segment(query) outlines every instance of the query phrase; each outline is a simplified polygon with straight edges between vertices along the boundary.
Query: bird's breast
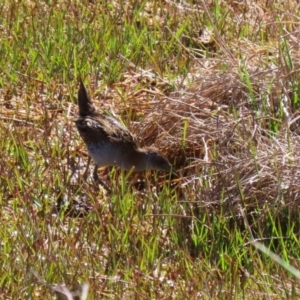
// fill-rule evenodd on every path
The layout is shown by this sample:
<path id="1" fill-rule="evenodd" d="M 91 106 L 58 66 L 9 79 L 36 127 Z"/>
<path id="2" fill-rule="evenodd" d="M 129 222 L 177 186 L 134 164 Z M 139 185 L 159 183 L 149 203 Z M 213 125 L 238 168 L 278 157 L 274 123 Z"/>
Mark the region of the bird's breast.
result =
<path id="1" fill-rule="evenodd" d="M 112 166 L 116 166 L 126 170 L 130 170 L 133 166 L 133 164 L 128 160 L 125 149 L 121 148 L 123 147 L 118 147 L 111 143 L 99 142 L 97 143 L 91 143 L 87 145 L 87 149 L 89 154 L 94 161 L 99 167 Z"/>

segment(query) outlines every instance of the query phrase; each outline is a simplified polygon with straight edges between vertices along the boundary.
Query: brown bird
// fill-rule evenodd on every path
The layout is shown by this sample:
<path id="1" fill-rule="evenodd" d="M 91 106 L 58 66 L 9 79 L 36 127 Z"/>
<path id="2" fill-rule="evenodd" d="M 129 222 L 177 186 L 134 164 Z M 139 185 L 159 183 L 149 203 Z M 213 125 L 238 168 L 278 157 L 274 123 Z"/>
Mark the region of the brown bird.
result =
<path id="1" fill-rule="evenodd" d="M 95 163 L 95 168 L 93 174 L 94 179 L 101 182 L 96 171 L 99 167 L 116 166 L 126 170 L 130 170 L 134 167 L 134 171 L 155 170 L 162 170 L 168 172 L 176 173 L 172 171 L 172 167 L 168 160 L 154 149 L 150 148 L 139 148 L 136 139 L 127 128 L 114 118 L 106 115 L 102 113 L 98 113 L 93 105 L 91 100 L 81 79 L 78 94 L 79 117 L 75 122 L 80 135 L 85 143 L 89 154 Z"/>

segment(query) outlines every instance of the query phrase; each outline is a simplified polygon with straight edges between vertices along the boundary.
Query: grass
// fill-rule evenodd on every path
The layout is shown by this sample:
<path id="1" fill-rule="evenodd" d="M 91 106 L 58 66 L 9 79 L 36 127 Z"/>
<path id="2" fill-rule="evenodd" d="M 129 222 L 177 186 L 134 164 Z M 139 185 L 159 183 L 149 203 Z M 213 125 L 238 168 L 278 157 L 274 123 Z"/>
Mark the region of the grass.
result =
<path id="1" fill-rule="evenodd" d="M 50 1 L 40 2 L 7 0 L 0 4 L 0 43 L 0 151 L 2 159 L 0 166 L 0 217 L 2 227 L 0 231 L 0 261 L 3 271 L 0 275 L 0 294 L 3 299 L 53 299 L 53 285 L 64 283 L 71 290 L 79 283 L 89 283 L 88 299 L 258 299 L 299 298 L 299 179 L 299 56 L 297 2 L 255 1 L 255 5 L 230 1 L 125 1 Z M 180 180 L 169 181 L 162 173 L 128 174 L 115 169 L 101 172 L 101 176 L 111 187 L 114 193 L 108 194 L 94 184 L 91 176 L 85 181 L 83 177 L 87 162 L 87 153 L 73 122 L 77 115 L 76 98 L 78 77 L 83 78 L 98 108 L 113 113 L 137 135 L 142 146 L 156 146 L 168 157 L 181 176 Z"/>

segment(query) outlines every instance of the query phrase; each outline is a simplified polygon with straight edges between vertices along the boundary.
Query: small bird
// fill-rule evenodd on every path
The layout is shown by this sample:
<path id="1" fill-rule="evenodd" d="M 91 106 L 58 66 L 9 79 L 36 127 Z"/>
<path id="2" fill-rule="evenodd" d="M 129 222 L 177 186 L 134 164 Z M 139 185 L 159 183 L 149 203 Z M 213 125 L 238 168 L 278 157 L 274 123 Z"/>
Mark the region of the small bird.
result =
<path id="1" fill-rule="evenodd" d="M 139 148 L 136 140 L 129 130 L 113 117 L 97 112 L 81 79 L 78 94 L 79 117 L 75 122 L 80 135 L 87 147 L 88 153 L 95 163 L 95 168 L 93 174 L 94 180 L 100 182 L 105 186 L 98 176 L 97 171 L 98 167 L 116 166 L 126 170 L 131 170 L 133 167 L 135 172 L 150 170 L 162 170 L 166 172 L 176 173 L 172 169 L 172 167 L 168 160 L 154 149 L 150 148 Z"/>

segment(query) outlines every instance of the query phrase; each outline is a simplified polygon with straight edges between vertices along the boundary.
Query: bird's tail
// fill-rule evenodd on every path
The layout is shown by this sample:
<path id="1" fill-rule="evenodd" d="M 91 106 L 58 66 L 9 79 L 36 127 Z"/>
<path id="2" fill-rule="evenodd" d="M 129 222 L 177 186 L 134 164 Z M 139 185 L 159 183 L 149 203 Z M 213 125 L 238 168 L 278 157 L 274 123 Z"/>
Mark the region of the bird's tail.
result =
<path id="1" fill-rule="evenodd" d="M 92 103 L 92 102 L 81 79 L 80 80 L 80 86 L 78 92 L 78 97 L 79 115 L 82 117 L 94 114 L 96 113 L 96 110 Z"/>

